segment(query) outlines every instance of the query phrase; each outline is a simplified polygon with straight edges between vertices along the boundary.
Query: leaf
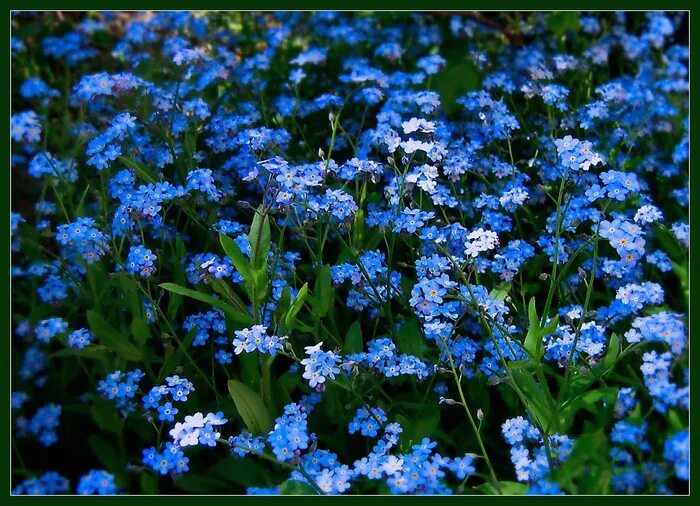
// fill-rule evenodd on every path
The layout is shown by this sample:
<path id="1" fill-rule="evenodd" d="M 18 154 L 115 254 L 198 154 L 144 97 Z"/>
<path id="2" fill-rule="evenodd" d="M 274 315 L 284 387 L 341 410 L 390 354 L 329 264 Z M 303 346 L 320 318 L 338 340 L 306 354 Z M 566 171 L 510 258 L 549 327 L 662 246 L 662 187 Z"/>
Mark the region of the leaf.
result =
<path id="1" fill-rule="evenodd" d="M 412 427 L 412 431 L 415 441 L 421 441 L 423 438 L 432 436 L 438 428 L 440 419 L 440 410 L 430 408 L 432 409 L 425 410 L 415 419 Z"/>
<path id="2" fill-rule="evenodd" d="M 92 434 L 87 437 L 87 443 L 92 453 L 103 466 L 107 470 L 113 473 L 118 473 L 123 471 L 126 463 L 116 448 L 109 442 L 105 439 L 95 434 Z"/>
<path id="3" fill-rule="evenodd" d="M 671 261 L 672 268 L 679 280 L 684 298 L 686 309 L 688 308 L 689 298 L 689 279 L 688 264 L 685 260 L 681 263 Z"/>
<path id="4" fill-rule="evenodd" d="M 270 249 L 271 239 L 271 235 L 269 217 L 264 211 L 262 204 L 256 211 L 248 238 L 251 246 L 251 263 L 254 269 L 259 269 L 266 264 Z"/>
<path id="5" fill-rule="evenodd" d="M 421 357 L 423 356 L 423 345 L 424 341 L 422 332 L 418 323 L 415 319 L 410 319 L 399 328 L 397 332 L 397 347 L 400 352 Z"/>
<path id="6" fill-rule="evenodd" d="M 301 481 L 295 480 L 289 480 L 280 485 L 280 495 L 318 495 L 316 491 L 307 483 Z"/>
<path id="7" fill-rule="evenodd" d="M 173 483 L 180 489 L 193 494 L 209 494 L 231 492 L 231 485 L 218 478 L 202 474 L 196 474 L 189 472 L 174 479 Z"/>
<path id="8" fill-rule="evenodd" d="M 125 272 L 120 272 L 118 276 L 119 287 L 128 305 L 132 315 L 139 314 L 141 313 L 141 300 L 140 300 L 138 287 L 135 280 Z"/>
<path id="9" fill-rule="evenodd" d="M 364 234 L 364 226 L 365 222 L 363 209 L 359 209 L 355 214 L 353 219 L 352 232 L 352 244 L 358 245 L 362 245 L 363 238 Z M 366 181 L 363 185 L 363 190 L 367 191 L 366 190 Z"/>
<path id="10" fill-rule="evenodd" d="M 252 271 L 249 262 L 236 243 L 230 238 L 224 234 L 220 234 L 219 239 L 224 251 L 233 264 L 235 268 L 239 273 L 247 282 L 252 280 Z"/>
<path id="11" fill-rule="evenodd" d="M 295 318 L 298 313 L 302 307 L 305 300 L 308 294 L 308 285 L 306 282 L 301 288 L 298 293 L 294 299 L 291 303 L 290 307 L 285 317 L 285 326 L 289 329 L 294 328 Z"/>
<path id="12" fill-rule="evenodd" d="M 509 364 L 511 370 L 511 374 L 518 388 L 522 391 L 527 410 L 533 417 L 539 426 L 549 433 L 556 430 L 559 422 L 555 416 L 555 403 L 546 384 L 539 383 L 528 369 L 529 361 L 516 361 Z"/>
<path id="13" fill-rule="evenodd" d="M 101 343 L 111 349 L 126 360 L 135 361 L 142 360 L 142 354 L 123 334 L 115 329 L 108 323 L 96 312 L 92 310 L 88 310 L 86 314 L 90 328 L 97 337 Z"/>
<path id="14" fill-rule="evenodd" d="M 85 214 L 85 200 L 90 189 L 90 185 L 88 184 L 85 189 L 79 202 L 76 208 L 76 215 L 81 217 L 86 215 Z"/>
<path id="15" fill-rule="evenodd" d="M 541 339 L 539 335 L 540 328 L 539 323 L 539 318 L 537 314 L 535 299 L 533 296 L 529 301 L 528 310 L 529 328 L 524 343 L 524 347 L 529 355 L 538 359 L 540 358 Z"/>
<path id="16" fill-rule="evenodd" d="M 287 284 L 284 288 L 277 302 L 277 306 L 274 313 L 274 319 L 278 327 L 282 325 L 284 318 L 288 311 L 290 307 L 291 303 L 291 289 Z"/>
<path id="17" fill-rule="evenodd" d="M 250 432 L 257 435 L 261 435 L 267 433 L 273 425 L 273 421 L 260 396 L 252 390 L 242 383 L 236 380 L 228 380 L 228 389 L 231 396 L 242 419 Z"/>
<path id="18" fill-rule="evenodd" d="M 158 482 L 157 476 L 151 473 L 145 472 L 141 472 L 140 482 L 141 490 L 142 494 L 155 495 L 159 493 Z"/>
<path id="19" fill-rule="evenodd" d="M 257 390 L 260 388 L 261 378 L 261 374 L 258 362 L 257 354 L 249 353 L 243 353 L 237 357 L 240 363 L 241 377 L 246 385 L 250 388 Z"/>
<path id="20" fill-rule="evenodd" d="M 686 251 L 681 245 L 673 233 L 665 227 L 659 226 L 658 225 L 654 227 L 654 237 L 659 240 L 665 252 L 668 253 L 672 260 L 679 263 L 685 259 Z"/>
<path id="21" fill-rule="evenodd" d="M 602 400 L 612 399 L 612 405 L 616 396 L 617 388 L 607 387 L 609 388 L 601 388 L 588 391 L 576 396 L 569 402 L 564 407 L 561 411 L 564 415 L 568 426 L 572 424 L 576 421 L 576 413 L 581 409 L 585 409 L 592 413 L 597 413 L 602 411 L 597 404 Z"/>
<path id="22" fill-rule="evenodd" d="M 267 483 L 267 473 L 265 469 L 252 458 L 244 459 L 234 456 L 229 456 L 222 459 L 210 467 L 207 471 L 207 475 L 217 477 L 229 482 L 244 486 L 260 486 Z"/>
<path id="23" fill-rule="evenodd" d="M 122 431 L 124 427 L 124 421 L 115 410 L 115 406 L 110 402 L 101 398 L 97 398 L 93 404 L 90 410 L 92 418 L 101 429 L 111 432 L 118 433 Z"/>
<path id="24" fill-rule="evenodd" d="M 142 317 L 138 317 L 133 319 L 131 325 L 131 330 L 133 335 L 135 339 L 138 343 L 143 344 L 147 341 L 150 336 L 150 328 L 148 324 Z"/>
<path id="25" fill-rule="evenodd" d="M 547 28 L 556 36 L 560 36 L 569 31 L 577 31 L 581 26 L 578 13 L 571 11 L 561 11 L 548 14 L 545 20 Z"/>
<path id="26" fill-rule="evenodd" d="M 684 422 L 680 416 L 678 411 L 674 409 L 670 409 L 667 416 L 669 427 L 672 432 L 677 432 L 687 427 L 688 425 L 688 419 L 686 416 Z"/>
<path id="27" fill-rule="evenodd" d="M 506 283 L 492 290 L 489 294 L 489 298 L 499 301 L 504 301 L 508 295 L 511 288 L 511 283 Z"/>
<path id="28" fill-rule="evenodd" d="M 143 179 L 151 183 L 157 182 L 157 179 L 154 173 L 148 167 L 133 160 L 125 156 L 120 156 L 119 159 L 123 164 L 132 169 Z"/>
<path id="29" fill-rule="evenodd" d="M 541 327 L 539 318 L 537 314 L 535 297 L 531 297 L 528 308 L 529 329 L 522 346 L 530 356 L 538 361 L 544 354 L 543 344 L 542 342 L 544 337 L 556 331 L 558 324 L 557 318 L 553 318 L 543 327 Z"/>
<path id="30" fill-rule="evenodd" d="M 333 295 L 331 269 L 328 265 L 323 265 L 318 272 L 313 291 L 313 313 L 318 317 L 323 317 L 327 315 L 333 303 Z"/>
<path id="31" fill-rule="evenodd" d="M 498 491 L 493 483 L 487 482 L 474 488 L 488 495 L 498 495 L 500 489 L 500 494 L 505 495 L 524 495 L 528 488 L 527 484 L 513 481 L 498 481 Z"/>
<path id="32" fill-rule="evenodd" d="M 92 344 L 81 349 L 65 348 L 50 354 L 48 358 L 69 357 L 78 357 L 92 359 L 99 359 L 104 358 L 106 354 L 112 352 L 109 348 L 103 345 L 96 344 Z"/>
<path id="33" fill-rule="evenodd" d="M 350 327 L 346 335 L 345 342 L 344 351 L 349 354 L 352 353 L 358 353 L 362 352 L 363 348 L 363 344 L 362 333 L 361 325 L 359 321 L 355 321 Z"/>
<path id="34" fill-rule="evenodd" d="M 247 325 L 251 324 L 253 320 L 251 316 L 235 308 L 226 302 L 207 294 L 171 283 L 164 283 L 159 286 L 164 289 L 180 295 L 186 296 L 205 303 L 222 310 L 226 314 L 234 321 Z"/>
<path id="35" fill-rule="evenodd" d="M 603 367 L 603 374 L 606 374 L 612 370 L 615 364 L 620 353 L 621 347 L 617 335 L 613 332 L 609 341 L 607 349 L 602 361 Z"/>
<path id="36" fill-rule="evenodd" d="M 158 375 L 160 380 L 170 375 L 174 371 L 177 366 L 181 364 L 185 350 L 189 349 L 198 329 L 194 327 L 189 330 L 184 339 L 180 341 L 181 345 L 176 348 L 165 360 Z"/>
<path id="37" fill-rule="evenodd" d="M 559 323 L 557 318 L 552 318 L 545 326 L 545 327 L 541 329 L 541 337 L 545 337 L 553 333 L 557 330 L 558 326 L 558 322 Z"/>
<path id="38" fill-rule="evenodd" d="M 247 286 L 250 299 L 259 305 L 264 299 L 267 293 L 268 285 L 268 275 L 267 266 L 264 265 L 253 272 L 253 276 L 252 283 L 247 283 Z"/>
<path id="39" fill-rule="evenodd" d="M 450 116 L 458 111 L 460 107 L 458 100 L 461 96 L 465 95 L 468 91 L 478 89 L 480 82 L 479 71 L 476 65 L 462 56 L 458 59 L 451 59 L 440 72 L 432 77 L 432 82 L 439 94 L 443 109 L 446 115 Z"/>
<path id="40" fill-rule="evenodd" d="M 607 439 L 602 429 L 600 429 L 592 433 L 584 434 L 576 438 L 573 449 L 568 457 L 559 467 L 556 472 L 558 480 L 566 482 L 571 480 L 579 476 L 583 470 L 584 464 L 588 461 L 606 459 L 608 453 L 604 450 Z"/>

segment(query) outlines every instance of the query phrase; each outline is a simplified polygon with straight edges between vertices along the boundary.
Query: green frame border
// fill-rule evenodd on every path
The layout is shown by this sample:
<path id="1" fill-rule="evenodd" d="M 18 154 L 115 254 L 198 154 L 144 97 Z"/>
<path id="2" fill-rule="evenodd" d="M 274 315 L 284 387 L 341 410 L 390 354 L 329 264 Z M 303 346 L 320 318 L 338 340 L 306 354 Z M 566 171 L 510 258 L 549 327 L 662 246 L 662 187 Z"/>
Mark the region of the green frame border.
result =
<path id="1" fill-rule="evenodd" d="M 289 10 L 392 10 L 415 11 L 499 10 L 669 10 L 688 10 L 690 15 L 690 80 L 699 82 L 696 53 L 700 50 L 700 36 L 692 30 L 692 2 L 688 0 L 668 0 L 661 2 L 646 0 L 617 0 L 612 2 L 603 0 L 556 2 L 549 0 L 531 0 L 525 3 L 514 0 L 475 0 L 468 2 L 453 0 L 434 0 L 430 2 L 415 0 L 356 0 L 349 2 L 324 2 L 320 0 L 296 0 L 292 1 L 268 0 L 239 0 L 232 2 L 201 0 L 195 2 L 155 0 L 143 1 L 126 0 L 91 2 L 84 0 L 64 0 L 60 2 L 43 0 L 9 1 L 6 22 L 2 28 L 4 40 L 10 42 L 10 14 L 12 10 Z M 517 501 L 527 504 L 563 500 L 584 504 L 613 501 L 617 505 L 634 501 L 671 502 L 675 504 L 691 504 L 693 491 L 691 470 L 690 495 L 669 497 L 649 496 L 604 496 L 532 497 L 465 496 L 440 498 L 447 503 L 455 501 L 483 504 L 489 502 Z M 3 198 L 0 199 L 5 215 L 2 226 L 5 243 L 1 250 L 2 278 L 8 281 L 7 288 L 1 291 L 3 317 L 6 329 L 11 330 L 10 239 L 9 219 L 10 209 L 10 166 L 0 181 Z M 278 500 L 306 505 L 307 497 L 301 497 L 191 496 L 177 496 L 90 497 L 84 500 L 118 503 L 149 501 L 154 502 L 199 500 L 203 497 L 218 503 L 234 500 L 264 504 Z M 0 422 L 4 436 L 2 446 L 6 455 L 10 456 L 10 354 L 6 355 L 0 378 L 3 402 L 6 407 Z M 10 496 L 11 469 L 9 460 L 0 462 L 1 482 L 10 503 L 17 504 L 21 501 L 73 504 L 75 496 L 35 497 Z M 397 504 L 398 501 L 435 501 L 434 497 L 343 496 L 316 499 L 320 501 L 333 500 L 356 503 L 367 501 Z M 698 280 L 698 253 L 690 248 L 690 287 Z M 5 98 L 2 105 L 6 119 L 10 117 L 10 80 L 2 81 L 2 88 Z M 700 101 L 690 88 L 690 118 L 700 118 Z M 691 390 L 691 424 L 698 411 L 700 390 Z M 692 170 L 694 160 L 690 157 L 690 186 L 700 188 L 699 174 Z M 698 340 L 698 325 L 693 318 L 689 318 L 690 341 Z M 691 192 L 689 219 L 697 223 L 698 203 L 693 201 Z M 700 354 L 700 343 L 689 346 L 691 362 Z M 10 69 L 10 50 L 2 54 L 3 68 Z M 691 455 L 700 448 L 700 439 L 691 437 Z M 8 159 L 10 155 L 9 135 L 3 138 L 3 147 Z M 691 127 L 690 132 L 690 149 L 698 145 Z M 691 229 L 691 243 L 698 240 L 698 232 Z M 690 385 L 696 376 L 690 366 Z M 10 339 L 11 331 L 7 331 L 6 339 Z"/>

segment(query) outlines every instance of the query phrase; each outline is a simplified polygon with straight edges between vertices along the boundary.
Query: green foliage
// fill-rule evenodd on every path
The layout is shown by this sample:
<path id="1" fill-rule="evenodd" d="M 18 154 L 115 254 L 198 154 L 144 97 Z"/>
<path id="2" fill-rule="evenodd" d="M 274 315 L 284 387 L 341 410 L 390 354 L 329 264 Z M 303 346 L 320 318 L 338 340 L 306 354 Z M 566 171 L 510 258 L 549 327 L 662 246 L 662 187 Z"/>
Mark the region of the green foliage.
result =
<path id="1" fill-rule="evenodd" d="M 164 283 L 159 286 L 164 289 L 208 304 L 221 310 L 234 321 L 242 324 L 247 325 L 252 323 L 252 317 L 243 311 L 238 309 L 223 301 L 212 296 L 199 291 L 180 286 L 173 283 Z"/>
<path id="2" fill-rule="evenodd" d="M 111 326 L 100 314 L 93 310 L 89 310 L 86 314 L 87 319 L 91 329 L 95 333 L 101 344 L 110 349 L 126 360 L 135 361 L 142 360 L 143 355 L 135 345 L 130 342 L 128 336 Z"/>
<path id="3" fill-rule="evenodd" d="M 266 434 L 272 426 L 272 419 L 261 397 L 248 387 L 239 381 L 233 380 L 229 380 L 227 384 L 229 392 L 235 404 L 237 410 L 249 431 L 254 434 Z"/>

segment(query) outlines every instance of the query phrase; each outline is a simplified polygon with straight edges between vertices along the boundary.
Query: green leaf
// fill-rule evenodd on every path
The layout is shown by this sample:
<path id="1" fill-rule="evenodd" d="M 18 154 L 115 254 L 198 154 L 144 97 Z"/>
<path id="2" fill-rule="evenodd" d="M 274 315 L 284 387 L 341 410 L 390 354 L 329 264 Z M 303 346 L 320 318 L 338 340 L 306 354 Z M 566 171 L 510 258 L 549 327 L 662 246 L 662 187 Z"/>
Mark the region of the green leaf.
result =
<path id="1" fill-rule="evenodd" d="M 480 83 L 479 71 L 475 64 L 464 57 L 460 57 L 462 58 L 449 60 L 443 69 L 437 74 L 433 76 L 431 81 L 440 95 L 443 110 L 446 115 L 450 116 L 458 111 L 461 107 L 457 100 L 469 91 L 477 89 Z"/>
<path id="2" fill-rule="evenodd" d="M 345 342 L 344 351 L 349 354 L 352 353 L 358 353 L 362 352 L 363 348 L 363 344 L 362 333 L 361 325 L 359 321 L 355 321 L 350 327 L 346 335 Z"/>
<path id="3" fill-rule="evenodd" d="M 171 283 L 164 283 L 158 286 L 164 289 L 175 293 L 181 295 L 195 299 L 220 309 L 234 321 L 247 325 L 252 324 L 253 320 L 251 316 L 235 308 L 226 302 L 207 294 Z"/>
<path id="4" fill-rule="evenodd" d="M 556 472 L 558 481 L 565 483 L 574 479 L 581 475 L 584 468 L 585 463 L 594 460 L 605 460 L 607 457 L 607 452 L 605 448 L 607 440 L 602 428 L 594 432 L 582 435 L 577 437 L 573 449 L 568 457 L 559 467 Z"/>
<path id="5" fill-rule="evenodd" d="M 229 482 L 244 486 L 261 486 L 267 483 L 267 471 L 252 458 L 244 459 L 234 456 L 229 456 L 220 460 L 209 468 L 206 473 L 209 476 L 214 476 Z"/>
<path id="6" fill-rule="evenodd" d="M 158 481 L 157 476 L 151 473 L 147 472 L 142 472 L 140 479 L 141 493 L 143 494 L 154 495 L 159 494 Z"/>
<path id="7" fill-rule="evenodd" d="M 497 483 L 498 489 L 492 483 L 488 482 L 475 487 L 475 489 L 489 495 L 498 495 L 500 490 L 500 495 L 524 495 L 528 488 L 527 484 L 513 481 L 500 481 Z"/>
<path id="8" fill-rule="evenodd" d="M 355 214 L 353 219 L 352 232 L 352 244 L 357 245 L 362 245 L 364 234 L 364 226 L 365 222 L 364 213 L 363 209 L 359 209 Z M 366 181 L 363 185 L 363 188 L 366 192 Z"/>
<path id="9" fill-rule="evenodd" d="M 535 299 L 533 296 L 529 301 L 528 310 L 529 328 L 524 343 L 524 347 L 530 356 L 539 359 L 540 357 L 541 340 L 540 333 L 539 318 L 537 314 Z"/>
<path id="10" fill-rule="evenodd" d="M 85 200 L 90 189 L 90 185 L 88 184 L 85 189 L 79 202 L 76 208 L 76 215 L 81 217 L 86 215 L 85 214 Z"/>
<path id="11" fill-rule="evenodd" d="M 410 319 L 399 328 L 397 332 L 397 347 L 400 352 L 405 353 L 419 357 L 419 358 L 423 356 L 423 348 L 424 340 L 422 332 L 418 322 L 414 319 Z"/>
<path id="12" fill-rule="evenodd" d="M 118 273 L 118 283 L 122 294 L 126 300 L 132 315 L 139 314 L 141 313 L 141 303 L 138 286 L 135 280 L 125 272 Z"/>
<path id="13" fill-rule="evenodd" d="M 184 339 L 179 342 L 182 344 L 172 351 L 166 358 L 158 375 L 160 380 L 170 375 L 174 371 L 176 367 L 182 363 L 185 351 L 190 348 L 192 342 L 197 331 L 194 327 L 189 330 Z"/>
<path id="14" fill-rule="evenodd" d="M 111 432 L 118 433 L 122 431 L 124 427 L 124 422 L 123 420 L 116 411 L 114 404 L 102 398 L 96 398 L 90 410 L 92 418 L 101 429 Z"/>
<path id="15" fill-rule="evenodd" d="M 260 389 L 261 378 L 261 374 L 258 362 L 257 354 L 251 353 L 243 353 L 237 357 L 240 364 L 241 376 L 246 385 L 256 390 Z"/>
<path id="16" fill-rule="evenodd" d="M 126 360 L 135 361 L 143 360 L 142 354 L 128 339 L 125 335 L 115 329 L 108 323 L 96 312 L 92 310 L 88 310 L 86 314 L 90 328 L 97 337 L 101 343 L 111 349 Z"/>
<path id="17" fill-rule="evenodd" d="M 577 31 L 581 26 L 578 13 L 571 11 L 561 11 L 548 14 L 545 21 L 547 28 L 556 36 L 560 36 L 569 31 Z"/>
<path id="18" fill-rule="evenodd" d="M 561 411 L 564 415 L 568 426 L 572 424 L 576 421 L 576 414 L 581 409 L 585 409 L 594 414 L 601 412 L 601 407 L 597 404 L 602 400 L 611 400 L 613 405 L 617 394 L 618 388 L 609 387 L 596 389 L 584 392 L 576 396 L 567 403 Z"/>
<path id="19" fill-rule="evenodd" d="M 224 251 L 233 264 L 235 268 L 246 281 L 252 281 L 252 272 L 251 267 L 247 259 L 238 246 L 233 240 L 224 234 L 220 234 L 219 239 Z"/>
<path id="20" fill-rule="evenodd" d="M 50 354 L 48 358 L 69 357 L 78 357 L 92 359 L 101 359 L 105 357 L 107 353 L 112 352 L 107 346 L 96 344 L 92 344 L 81 349 L 65 348 Z"/>
<path id="21" fill-rule="evenodd" d="M 143 344 L 147 341 L 150 336 L 150 328 L 147 322 L 141 317 L 137 317 L 132 320 L 131 327 L 131 331 L 137 343 Z"/>
<path id="22" fill-rule="evenodd" d="M 672 432 L 677 432 L 687 427 L 688 425 L 688 419 L 686 415 L 685 421 L 682 420 L 678 411 L 674 409 L 669 409 L 667 417 L 669 425 Z"/>
<path id="23" fill-rule="evenodd" d="M 269 218 L 262 205 L 257 209 L 252 223 L 250 232 L 248 237 L 252 252 L 251 261 L 253 268 L 258 269 L 266 265 L 271 242 L 271 234 Z"/>
<path id="24" fill-rule="evenodd" d="M 292 302 L 288 311 L 285 316 L 285 326 L 290 329 L 294 328 L 295 318 L 298 313 L 302 307 L 305 300 L 308 294 L 308 285 L 306 282 L 301 288 L 296 296 Z"/>
<path id="25" fill-rule="evenodd" d="M 273 425 L 273 421 L 260 396 L 241 382 L 234 380 L 228 380 L 228 389 L 231 396 L 242 419 L 250 432 L 257 435 L 261 435 L 267 433 Z"/>
<path id="26" fill-rule="evenodd" d="M 211 494 L 231 492 L 232 488 L 230 484 L 218 478 L 202 474 L 196 474 L 189 472 L 174 479 L 173 483 L 182 490 L 194 494 Z"/>
<path id="27" fill-rule="evenodd" d="M 603 367 L 603 373 L 606 374 L 612 370 L 617 360 L 621 350 L 621 346 L 618 339 L 617 335 L 613 333 L 609 341 L 607 349 L 602 361 Z"/>
<path id="28" fill-rule="evenodd" d="M 288 480 L 281 485 L 280 490 L 280 495 L 318 495 L 316 491 L 307 483 L 301 481 L 295 480 Z"/>
<path id="29" fill-rule="evenodd" d="M 516 361 L 509 364 L 513 379 L 523 394 L 527 410 L 533 417 L 539 426 L 550 434 L 558 428 L 559 421 L 555 415 L 555 407 L 556 405 L 546 384 L 541 384 L 534 378 L 533 374 L 529 369 L 532 364 L 528 361 Z"/>
<path id="30" fill-rule="evenodd" d="M 506 283 L 492 290 L 489 294 L 489 298 L 499 301 L 504 301 L 508 295 L 511 288 L 511 283 Z"/>
<path id="31" fill-rule="evenodd" d="M 680 262 L 684 260 L 686 255 L 686 250 L 681 245 L 676 237 L 668 228 L 658 225 L 654 227 L 654 237 L 659 240 L 665 252 L 668 253 L 672 260 L 676 262 Z"/>
<path id="32" fill-rule="evenodd" d="M 118 450 L 109 442 L 105 439 L 95 434 L 91 434 L 87 439 L 87 443 L 92 453 L 103 466 L 107 470 L 113 473 L 119 473 L 123 471 L 126 464 L 125 460 L 120 454 Z"/>
<path id="33" fill-rule="evenodd" d="M 689 300 L 689 279 L 688 264 L 685 260 L 681 263 L 679 263 L 672 261 L 671 262 L 673 270 L 679 280 L 684 298 L 686 309 L 688 308 Z"/>
<path id="34" fill-rule="evenodd" d="M 158 180 L 152 170 L 145 165 L 137 162 L 125 156 L 120 156 L 119 159 L 123 164 L 132 169 L 136 172 L 139 177 L 151 183 L 157 182 Z"/>
<path id="35" fill-rule="evenodd" d="M 274 319 L 279 328 L 284 322 L 284 318 L 288 311 L 290 307 L 291 303 L 291 290 L 288 285 L 283 289 L 278 301 L 277 302 L 277 306 L 274 313 Z"/>
<path id="36" fill-rule="evenodd" d="M 323 317 L 327 315 L 333 303 L 333 295 L 331 271 L 330 266 L 323 265 L 318 272 L 313 291 L 313 313 L 318 317 Z"/>
<path id="37" fill-rule="evenodd" d="M 250 299 L 259 305 L 263 301 L 267 293 L 268 285 L 268 275 L 267 266 L 264 265 L 254 271 L 252 283 L 246 283 Z"/>
<path id="38" fill-rule="evenodd" d="M 411 429 L 415 441 L 420 441 L 426 437 L 431 437 L 439 427 L 440 415 L 440 410 L 431 408 L 424 411 L 418 415 L 413 424 Z"/>
<path id="39" fill-rule="evenodd" d="M 524 350 L 534 359 L 539 360 L 543 356 L 544 352 L 542 340 L 546 336 L 556 331 L 558 324 L 557 318 L 553 318 L 543 327 L 540 326 L 540 320 L 537 314 L 535 297 L 531 297 L 528 307 L 529 328 L 523 344 Z"/>

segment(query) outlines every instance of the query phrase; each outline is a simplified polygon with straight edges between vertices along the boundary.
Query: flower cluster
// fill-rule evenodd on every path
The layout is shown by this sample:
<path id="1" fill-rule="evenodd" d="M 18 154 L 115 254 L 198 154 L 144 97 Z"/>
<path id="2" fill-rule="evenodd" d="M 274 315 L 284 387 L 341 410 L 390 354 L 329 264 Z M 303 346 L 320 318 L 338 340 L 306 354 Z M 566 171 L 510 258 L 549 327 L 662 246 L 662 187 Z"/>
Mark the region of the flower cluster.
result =
<path id="1" fill-rule="evenodd" d="M 208 413 L 206 416 L 201 413 L 197 413 L 185 417 L 183 422 L 177 422 L 169 432 L 175 446 L 182 447 L 202 445 L 209 446 L 215 446 L 217 441 L 221 434 L 217 431 L 217 427 L 225 424 L 227 420 L 223 416 L 221 411 L 216 413 Z"/>
<path id="2" fill-rule="evenodd" d="M 501 427 L 504 439 L 511 447 L 511 458 L 519 481 L 537 483 L 542 487 L 542 482 L 550 473 L 550 464 L 558 464 L 564 462 L 570 454 L 574 445 L 574 441 L 563 435 L 555 434 L 548 437 L 548 444 L 544 443 L 541 430 L 523 417 L 517 417 L 505 421 Z M 532 450 L 528 448 L 528 444 L 535 444 Z"/>
<path id="3" fill-rule="evenodd" d="M 332 351 L 323 351 L 321 347 L 323 343 L 321 342 L 313 346 L 309 346 L 304 348 L 307 357 L 302 360 L 300 364 L 304 366 L 303 378 L 307 380 L 310 387 L 318 390 L 322 390 L 326 379 L 334 379 L 336 374 L 340 373 L 338 366 L 341 360 L 339 356 Z"/>
<path id="4" fill-rule="evenodd" d="M 250 353 L 256 350 L 262 353 L 266 353 L 274 357 L 278 351 L 283 349 L 283 343 L 288 337 L 269 336 L 267 332 L 267 328 L 262 325 L 258 325 L 234 332 L 235 336 L 232 344 L 235 347 L 234 352 L 237 356 L 243 352 Z"/>
<path id="5" fill-rule="evenodd" d="M 139 369 L 127 372 L 115 371 L 108 375 L 104 380 L 100 380 L 98 386 L 97 390 L 104 398 L 114 401 L 119 408 L 124 412 L 128 412 L 132 411 L 136 408 L 136 404 L 133 400 L 139 389 L 139 383 L 145 374 Z"/>

